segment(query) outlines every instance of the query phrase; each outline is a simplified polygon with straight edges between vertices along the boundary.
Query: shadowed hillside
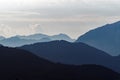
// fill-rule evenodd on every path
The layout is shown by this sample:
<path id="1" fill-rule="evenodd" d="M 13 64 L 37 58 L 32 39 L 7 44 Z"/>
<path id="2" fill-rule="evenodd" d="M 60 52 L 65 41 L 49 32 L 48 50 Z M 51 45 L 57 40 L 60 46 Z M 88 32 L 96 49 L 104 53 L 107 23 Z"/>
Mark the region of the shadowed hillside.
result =
<path id="1" fill-rule="evenodd" d="M 119 79 L 119 74 L 111 70 L 101 66 L 93 65 L 86 65 L 80 66 L 68 65 L 58 64 L 52 63 L 46 60 L 40 58 L 27 51 L 22 50 L 13 48 L 9 48 L 1 46 L 0 49 L 0 79 L 3 80 L 89 80 L 87 79 L 94 80 L 115 80 Z"/>
<path id="2" fill-rule="evenodd" d="M 66 41 L 60 40 L 62 41 L 54 41 L 50 42 L 38 43 L 30 45 L 26 45 L 19 48 L 27 50 L 39 56 L 55 62 L 59 62 L 67 64 L 79 64 L 81 63 L 86 64 L 84 63 L 88 64 L 90 63 L 94 64 L 102 62 L 105 60 L 106 61 L 110 60 L 113 57 L 111 56 L 106 53 L 95 48 L 89 46 L 83 43 L 71 43 Z"/>
<path id="3" fill-rule="evenodd" d="M 93 64 L 102 65 L 110 68 L 116 71 L 120 72 L 120 67 L 119 62 L 120 64 L 120 59 L 117 57 L 110 56 L 110 55 L 104 52 L 93 47 L 87 45 L 83 43 L 72 43 L 65 41 L 51 41 L 53 42 L 38 43 L 30 45 L 28 45 L 20 47 L 22 49 L 27 50 L 35 54 L 36 54 L 36 55 L 49 60 L 53 62 L 58 62 L 66 64 L 72 64 L 76 65 L 87 64 Z"/>

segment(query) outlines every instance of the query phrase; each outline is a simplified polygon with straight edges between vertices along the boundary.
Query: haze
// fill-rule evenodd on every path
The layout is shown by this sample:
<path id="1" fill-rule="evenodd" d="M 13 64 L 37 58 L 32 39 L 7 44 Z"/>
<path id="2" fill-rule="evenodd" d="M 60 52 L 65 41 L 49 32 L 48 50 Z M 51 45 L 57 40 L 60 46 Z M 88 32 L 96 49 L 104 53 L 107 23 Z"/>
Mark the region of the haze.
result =
<path id="1" fill-rule="evenodd" d="M 95 28 L 99 27 L 108 23 L 112 23 L 118 21 L 119 21 L 120 17 L 120 4 L 119 6 L 120 1 L 118 0 L 0 0 L 0 35 L 3 36 L 8 37 L 16 35 L 27 35 L 37 33 L 42 33 L 46 34 L 51 35 L 62 33 L 66 33 L 67 34 L 73 38 L 76 38 L 89 30 Z"/>

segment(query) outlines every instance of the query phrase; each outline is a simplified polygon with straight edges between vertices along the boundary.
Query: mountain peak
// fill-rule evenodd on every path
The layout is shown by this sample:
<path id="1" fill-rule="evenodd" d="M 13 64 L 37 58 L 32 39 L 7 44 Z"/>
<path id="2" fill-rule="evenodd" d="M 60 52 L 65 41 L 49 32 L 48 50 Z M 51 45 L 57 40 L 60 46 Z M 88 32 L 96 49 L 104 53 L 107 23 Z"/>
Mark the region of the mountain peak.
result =
<path id="1" fill-rule="evenodd" d="M 108 24 L 103 26 L 89 31 L 83 35 L 78 38 L 76 42 L 82 42 L 92 46 L 99 49 L 104 51 L 110 54 L 115 56 L 120 54 L 120 45 L 119 47 L 120 41 L 119 42 L 120 38 L 120 21 L 116 22 L 112 24 Z"/>
<path id="2" fill-rule="evenodd" d="M 62 33 L 55 35 L 53 35 L 53 37 L 56 36 L 64 37 L 71 38 L 67 35 Z"/>
<path id="3" fill-rule="evenodd" d="M 64 36 L 68 36 L 68 35 L 61 33 L 57 35 Z"/>
<path id="4" fill-rule="evenodd" d="M 54 40 L 65 40 L 71 42 L 73 42 L 75 40 L 71 38 L 67 35 L 62 33 L 59 33 L 61 34 L 51 36 L 51 39 Z"/>
<path id="5" fill-rule="evenodd" d="M 90 57 L 93 58 L 99 57 L 99 59 L 101 59 L 100 57 L 104 58 L 111 57 L 111 56 L 104 52 L 96 49 L 97 48 L 94 48 L 83 43 L 72 43 L 62 40 L 58 40 L 56 41 L 47 42 L 41 43 L 37 43 L 30 45 L 26 45 L 19 48 L 24 49 L 36 54 L 37 55 L 49 60 L 56 62 L 58 62 L 66 64 L 80 64 L 81 61 L 86 62 L 87 65 L 87 60 L 88 62 Z M 79 60 L 82 59 L 84 60 Z M 86 57 L 87 56 L 89 57 Z"/>

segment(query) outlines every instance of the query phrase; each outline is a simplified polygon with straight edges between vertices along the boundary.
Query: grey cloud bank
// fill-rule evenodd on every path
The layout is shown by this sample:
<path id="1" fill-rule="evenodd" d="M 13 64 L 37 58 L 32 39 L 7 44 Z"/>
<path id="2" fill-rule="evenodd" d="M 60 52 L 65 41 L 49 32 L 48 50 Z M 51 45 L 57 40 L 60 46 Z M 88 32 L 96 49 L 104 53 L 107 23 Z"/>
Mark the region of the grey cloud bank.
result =
<path id="1" fill-rule="evenodd" d="M 76 38 L 84 33 L 89 30 L 94 28 L 99 27 L 108 23 L 112 23 L 119 20 L 120 18 L 120 4 L 119 6 L 120 1 L 118 0 L 28 0 L 10 0 L 12 1 L 8 3 L 8 0 L 3 0 L 5 1 L 0 0 L 0 24 L 3 26 L 0 26 L 0 35 L 2 35 L 7 37 L 15 35 L 27 35 L 35 33 L 43 33 L 51 35 L 61 33 L 65 33 L 69 35 L 74 38 Z M 31 24 L 34 27 L 30 27 Z"/>

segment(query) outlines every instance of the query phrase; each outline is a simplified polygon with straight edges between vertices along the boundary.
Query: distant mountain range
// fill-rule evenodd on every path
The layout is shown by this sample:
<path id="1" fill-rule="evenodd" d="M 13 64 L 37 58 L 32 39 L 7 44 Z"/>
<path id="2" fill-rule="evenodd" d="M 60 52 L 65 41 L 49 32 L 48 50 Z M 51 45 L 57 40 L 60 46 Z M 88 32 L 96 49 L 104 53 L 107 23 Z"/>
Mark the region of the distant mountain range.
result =
<path id="1" fill-rule="evenodd" d="M 102 66 L 94 65 L 83 65 L 79 66 L 69 65 L 57 64 L 50 62 L 35 55 L 27 51 L 14 48 L 10 48 L 1 46 L 0 49 L 0 80 L 119 80 L 120 78 L 120 74 L 119 74 L 115 72 L 110 69 L 106 68 Z"/>
<path id="2" fill-rule="evenodd" d="M 33 34 L 35 35 L 23 36 L 16 36 L 8 38 L 5 38 L 1 36 L 0 39 L 0 44 L 5 45 L 3 46 L 16 47 L 21 46 L 29 44 L 31 44 L 39 42 L 47 42 L 55 40 L 65 40 L 71 42 L 75 41 L 75 40 L 70 38 L 70 37 L 65 34 L 61 34 L 50 36 L 42 34 Z"/>
<path id="3" fill-rule="evenodd" d="M 120 21 L 112 24 L 108 24 L 103 26 L 90 31 L 79 37 L 77 41 L 75 42 L 82 42 L 92 46 L 99 49 L 104 51 L 110 54 L 111 55 L 115 56 L 120 55 Z"/>
<path id="4" fill-rule="evenodd" d="M 65 40 L 71 42 L 75 41 L 75 40 L 70 38 L 68 35 L 64 34 L 61 33 L 61 34 L 50 36 L 43 34 L 35 34 L 27 36 L 16 36 L 22 39 L 27 39 L 40 40 L 44 38 L 49 38 L 51 40 Z"/>
<path id="5" fill-rule="evenodd" d="M 13 47 L 20 46 L 28 44 L 32 44 L 38 41 L 36 40 L 25 39 L 21 39 L 18 37 L 10 37 L 12 38 L 8 38 L 1 40 L 0 39 L 0 44 L 1 44 L 5 46 Z"/>
<path id="6" fill-rule="evenodd" d="M 0 40 L 2 40 L 6 38 L 2 36 L 1 37 L 0 35 Z"/>
<path id="7" fill-rule="evenodd" d="M 120 72 L 120 64 L 119 66 L 120 60 L 120 56 L 115 57 L 111 56 L 108 54 L 104 52 L 93 47 L 87 45 L 83 43 L 72 43 L 65 41 L 61 40 L 63 41 L 54 41 L 50 42 L 38 43 L 30 45 L 28 45 L 20 47 L 20 49 L 23 49 L 31 52 L 35 54 L 36 54 L 36 55 L 49 60 L 53 62 L 67 64 L 81 65 L 82 64 L 93 64 L 102 65 L 110 68 L 116 71 Z"/>
<path id="8" fill-rule="evenodd" d="M 43 34 L 37 34 L 26 36 L 14 36 L 9 38 L 5 38 L 1 36 L 0 37 L 0 80 L 120 80 L 120 45 L 119 47 L 120 41 L 120 22 L 116 22 L 116 23 L 106 25 L 90 31 L 83 35 L 79 37 L 76 41 L 65 34 L 61 34 L 50 36 Z M 8 46 L 9 47 L 4 47 L 4 46 Z M 14 47 L 15 48 L 10 48 L 10 47 Z"/>

